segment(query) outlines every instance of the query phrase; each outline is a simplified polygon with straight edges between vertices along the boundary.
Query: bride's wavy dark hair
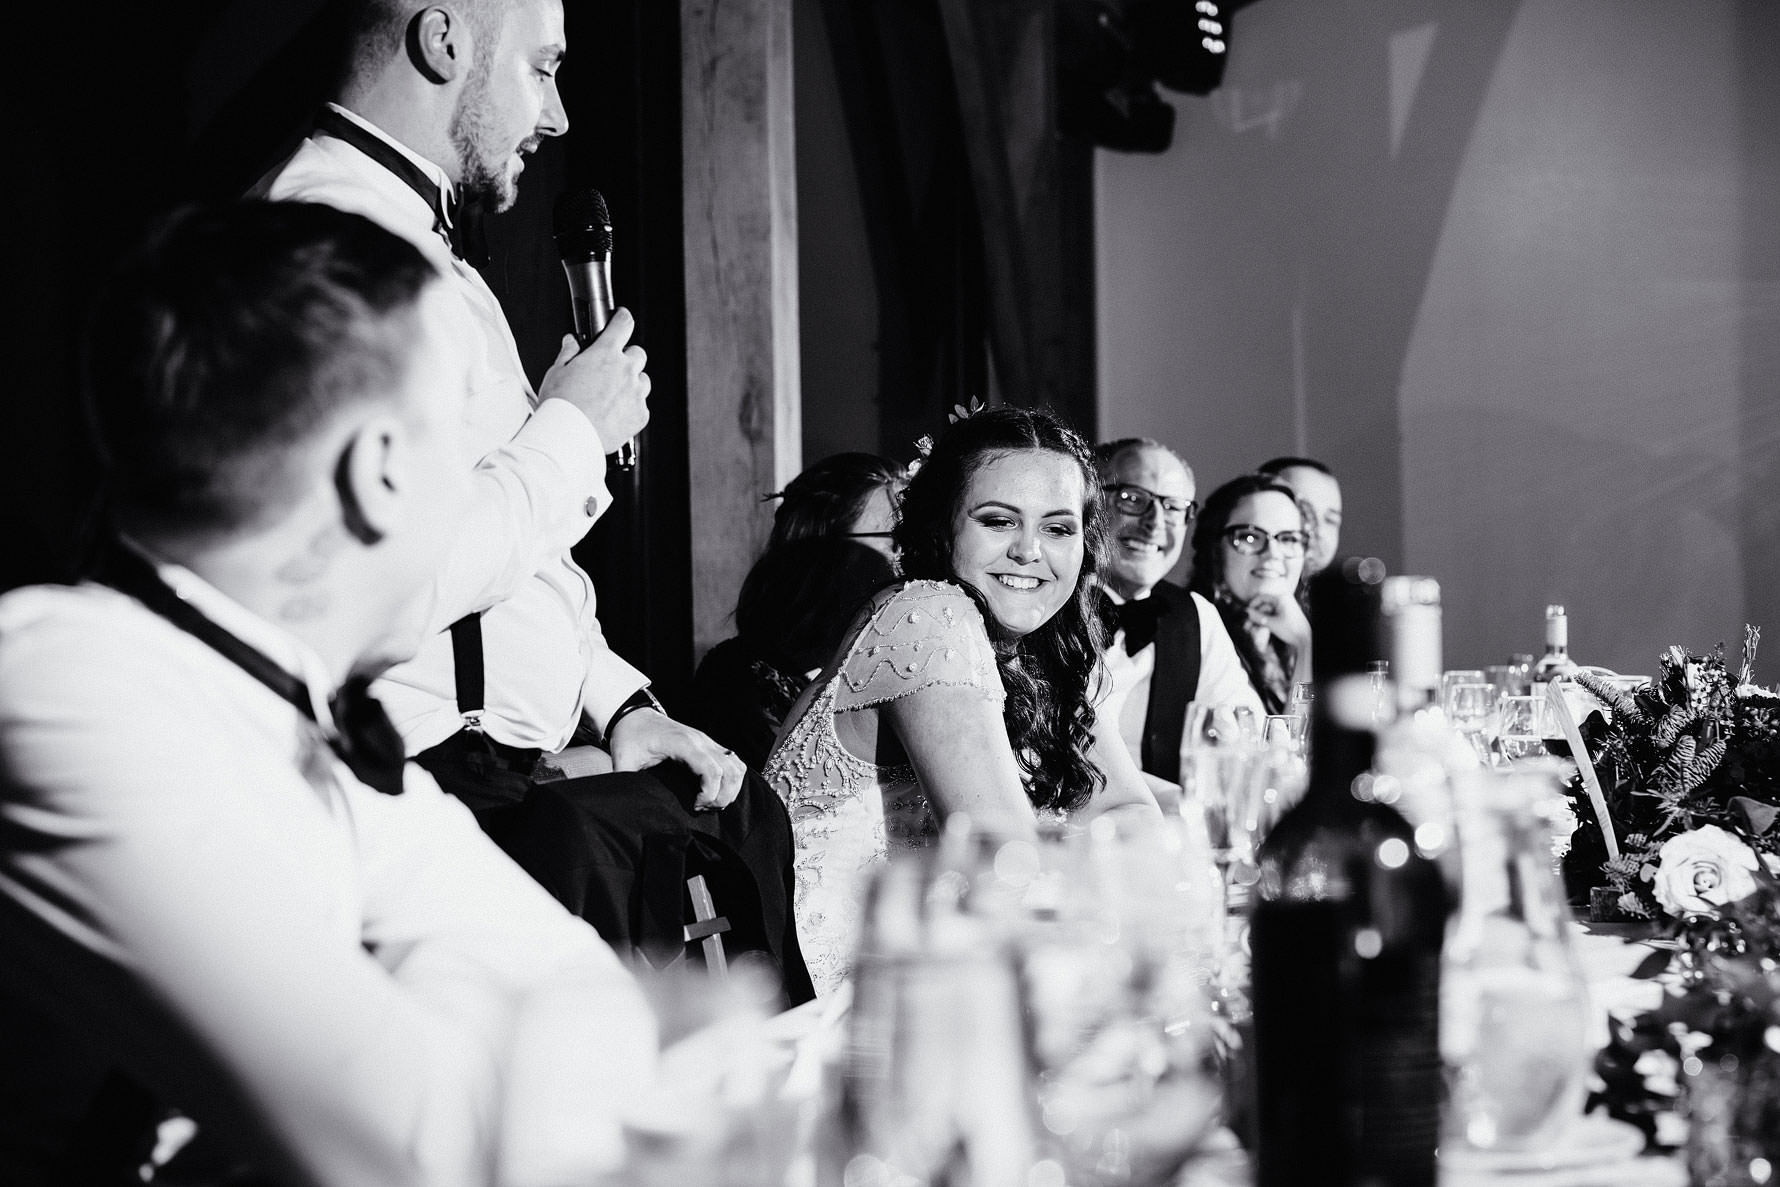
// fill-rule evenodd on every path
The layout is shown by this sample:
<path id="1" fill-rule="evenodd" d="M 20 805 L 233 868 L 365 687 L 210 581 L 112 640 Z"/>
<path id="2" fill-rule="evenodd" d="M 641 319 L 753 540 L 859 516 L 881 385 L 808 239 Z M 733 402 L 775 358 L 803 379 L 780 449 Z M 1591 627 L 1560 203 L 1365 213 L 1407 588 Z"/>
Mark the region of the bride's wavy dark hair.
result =
<path id="1" fill-rule="evenodd" d="M 978 605 L 995 646 L 1006 697 L 1004 710 L 1009 740 L 1021 768 L 1028 797 L 1036 807 L 1068 811 L 1084 806 L 1104 784 L 1104 776 L 1089 757 L 1095 715 L 1090 696 L 1103 643 L 1102 630 L 1094 606 L 1094 578 L 1106 560 L 1106 523 L 1097 474 L 1088 444 L 1051 412 L 1024 408 L 997 406 L 949 425 L 902 494 L 895 536 L 903 572 L 907 577 L 949 581 L 960 586 Z M 1082 476 L 1084 559 L 1072 596 L 1046 624 L 1022 637 L 1013 637 L 1002 627 L 980 593 L 957 577 L 954 563 L 955 521 L 971 479 L 982 466 L 1001 456 L 1022 451 L 1054 452 L 1073 461 Z"/>

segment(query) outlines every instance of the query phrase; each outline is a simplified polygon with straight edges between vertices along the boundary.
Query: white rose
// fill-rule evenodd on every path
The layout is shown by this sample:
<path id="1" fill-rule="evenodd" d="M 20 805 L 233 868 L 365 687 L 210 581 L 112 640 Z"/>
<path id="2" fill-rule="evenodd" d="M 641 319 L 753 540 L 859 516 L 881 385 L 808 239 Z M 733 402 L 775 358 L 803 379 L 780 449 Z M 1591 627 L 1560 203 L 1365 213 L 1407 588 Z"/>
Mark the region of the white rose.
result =
<path id="1" fill-rule="evenodd" d="M 1670 915 L 1697 914 L 1717 915 L 1717 908 L 1753 893 L 1757 887 L 1752 873 L 1760 864 L 1754 851 L 1726 830 L 1714 825 L 1707 825 L 1669 839 L 1659 850 L 1653 889 L 1656 899 Z"/>

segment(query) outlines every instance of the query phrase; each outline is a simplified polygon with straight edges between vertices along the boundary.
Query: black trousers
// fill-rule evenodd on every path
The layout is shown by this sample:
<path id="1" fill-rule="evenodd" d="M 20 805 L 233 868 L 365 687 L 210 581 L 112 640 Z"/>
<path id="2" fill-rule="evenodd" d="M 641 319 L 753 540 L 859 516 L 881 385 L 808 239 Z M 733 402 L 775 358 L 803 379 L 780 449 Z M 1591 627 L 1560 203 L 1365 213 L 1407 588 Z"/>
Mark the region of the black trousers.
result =
<path id="1" fill-rule="evenodd" d="M 732 927 L 723 937 L 727 953 L 771 962 L 789 1006 L 815 996 L 797 941 L 793 911 L 793 843 L 789 819 L 779 795 L 750 771 L 737 800 L 721 811 L 694 812 L 697 778 L 682 764 L 668 762 L 646 770 L 540 782 L 532 778 L 538 752 L 508 746 L 465 730 L 414 758 L 449 792 L 467 803 L 488 836 L 567 908 L 589 922 L 620 955 L 636 954 L 654 968 L 670 963 L 686 951 L 682 928 L 691 917 L 685 881 L 695 875 L 705 875 L 718 911 Z"/>

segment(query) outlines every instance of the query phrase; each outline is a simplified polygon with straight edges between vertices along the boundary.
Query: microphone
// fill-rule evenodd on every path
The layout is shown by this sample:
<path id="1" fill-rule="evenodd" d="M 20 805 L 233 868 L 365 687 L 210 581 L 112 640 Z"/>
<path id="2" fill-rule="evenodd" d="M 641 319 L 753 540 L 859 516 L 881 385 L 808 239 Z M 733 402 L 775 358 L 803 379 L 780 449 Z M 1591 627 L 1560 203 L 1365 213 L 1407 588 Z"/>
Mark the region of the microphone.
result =
<path id="1" fill-rule="evenodd" d="M 603 331 L 615 310 L 610 261 L 614 235 L 605 198 L 596 188 L 564 193 L 557 198 L 553 213 L 553 232 L 570 289 L 575 336 L 584 347 Z M 625 441 L 617 450 L 616 467 L 628 471 L 636 464 L 636 440 Z"/>

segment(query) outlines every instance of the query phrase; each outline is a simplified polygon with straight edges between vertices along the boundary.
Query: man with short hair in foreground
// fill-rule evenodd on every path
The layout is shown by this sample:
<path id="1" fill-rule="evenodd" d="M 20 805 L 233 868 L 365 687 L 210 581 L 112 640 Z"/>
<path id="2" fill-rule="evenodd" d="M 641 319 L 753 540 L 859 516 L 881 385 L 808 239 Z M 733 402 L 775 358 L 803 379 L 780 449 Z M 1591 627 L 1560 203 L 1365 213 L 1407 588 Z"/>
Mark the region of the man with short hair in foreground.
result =
<path id="1" fill-rule="evenodd" d="M 35 1049 L 68 1087 L 70 1067 L 91 1067 L 193 1117 L 213 1165 L 246 1165 L 275 1182 L 319 1185 L 585 1182 L 621 1157 L 618 1103 L 646 1081 L 655 1047 L 653 1018 L 612 950 L 503 855 L 423 770 L 402 764 L 401 744 L 364 688 L 365 678 L 415 650 L 426 622 L 424 598 L 473 486 L 463 459 L 464 345 L 438 331 L 446 287 L 420 251 L 365 219 L 317 205 L 250 203 L 175 217 L 127 262 L 94 321 L 89 390 L 119 533 L 96 584 L 18 589 L 0 600 L 0 983 L 8 1000 L 10 1049 Z M 0 1163 L 6 1182 L 94 1180 L 120 1168 L 92 1166 L 91 1146 L 131 1147 L 89 1118 L 81 1130 L 13 1127 Z M 31 1076 L 29 1060 L 10 1059 L 0 1081 Z"/>
<path id="2" fill-rule="evenodd" d="M 1122 738 L 1147 775 L 1171 784 L 1179 784 L 1186 711 L 1191 702 L 1249 707 L 1259 719 L 1264 712 L 1216 609 L 1205 599 L 1165 580 L 1182 555 L 1197 507 L 1193 472 L 1174 450 L 1149 438 L 1126 438 L 1098 445 L 1096 454 L 1109 510 L 1110 557 L 1102 576 L 1107 647 L 1104 657 L 1112 692 L 1105 709 L 1116 713 Z"/>

